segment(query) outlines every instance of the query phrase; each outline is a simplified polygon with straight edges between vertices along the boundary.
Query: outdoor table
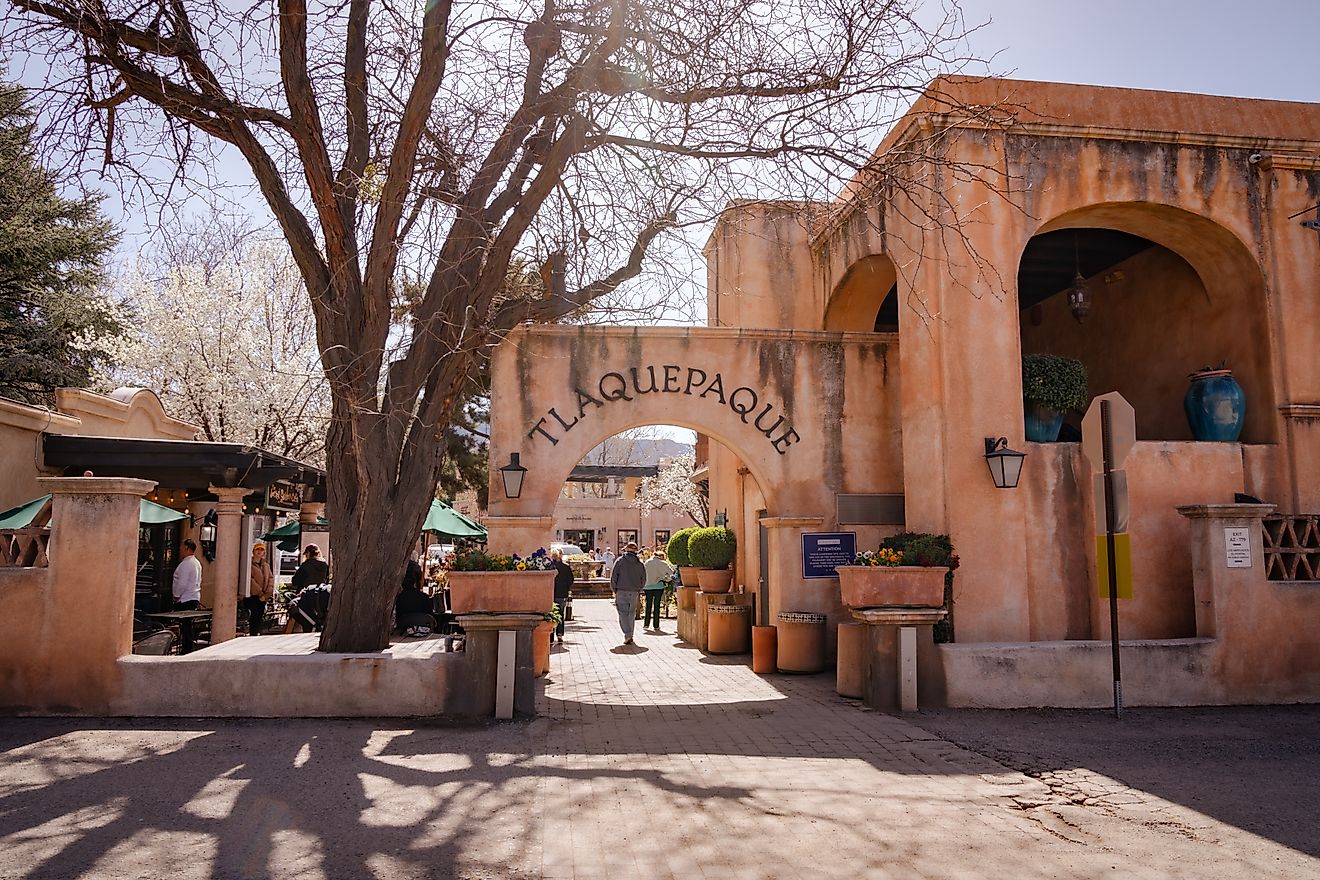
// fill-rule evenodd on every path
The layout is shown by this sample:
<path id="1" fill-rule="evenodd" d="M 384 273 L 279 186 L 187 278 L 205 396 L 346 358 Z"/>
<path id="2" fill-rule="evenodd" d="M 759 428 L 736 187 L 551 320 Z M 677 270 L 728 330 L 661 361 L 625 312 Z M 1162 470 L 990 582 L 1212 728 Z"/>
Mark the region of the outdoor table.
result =
<path id="1" fill-rule="evenodd" d="M 196 609 L 192 610 L 163 612 L 142 615 L 148 618 L 168 623 L 177 623 L 180 628 L 180 655 L 189 654 L 194 648 L 194 623 L 200 620 L 210 620 L 212 616 L 212 609 Z"/>

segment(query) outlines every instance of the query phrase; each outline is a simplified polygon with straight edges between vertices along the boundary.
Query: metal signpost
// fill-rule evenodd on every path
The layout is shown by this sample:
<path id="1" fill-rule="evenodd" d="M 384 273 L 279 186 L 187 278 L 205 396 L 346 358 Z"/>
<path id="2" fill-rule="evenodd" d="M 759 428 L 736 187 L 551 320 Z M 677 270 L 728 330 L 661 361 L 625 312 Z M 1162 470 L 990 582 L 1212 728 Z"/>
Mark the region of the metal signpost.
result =
<path id="1" fill-rule="evenodd" d="M 1136 442 L 1135 413 L 1131 405 L 1115 391 L 1094 399 L 1083 420 L 1083 451 L 1100 478 L 1096 499 L 1097 529 L 1104 522 L 1103 547 L 1097 546 L 1097 556 L 1102 589 L 1109 598 L 1115 718 L 1122 718 L 1122 698 L 1117 599 L 1131 597 L 1130 541 L 1126 532 L 1128 501 L 1126 473 L 1121 466 Z"/>

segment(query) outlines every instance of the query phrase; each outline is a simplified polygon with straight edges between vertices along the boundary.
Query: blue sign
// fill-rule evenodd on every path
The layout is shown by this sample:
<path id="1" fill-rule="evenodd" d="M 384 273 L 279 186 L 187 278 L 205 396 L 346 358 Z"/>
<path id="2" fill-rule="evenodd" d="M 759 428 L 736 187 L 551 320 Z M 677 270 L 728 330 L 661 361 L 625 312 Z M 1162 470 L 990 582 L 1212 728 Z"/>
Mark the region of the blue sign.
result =
<path id="1" fill-rule="evenodd" d="M 802 570 L 804 579 L 837 578 L 836 566 L 850 564 L 856 554 L 856 532 L 840 532 L 836 533 L 802 533 Z"/>

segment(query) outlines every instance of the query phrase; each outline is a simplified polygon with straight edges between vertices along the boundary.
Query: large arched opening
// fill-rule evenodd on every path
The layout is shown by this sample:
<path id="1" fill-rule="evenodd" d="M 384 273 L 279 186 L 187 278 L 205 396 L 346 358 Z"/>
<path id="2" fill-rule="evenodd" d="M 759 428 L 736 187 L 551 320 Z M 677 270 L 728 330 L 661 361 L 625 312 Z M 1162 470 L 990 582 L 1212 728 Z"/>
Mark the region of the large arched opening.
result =
<path id="1" fill-rule="evenodd" d="M 1211 220 L 1180 209 L 1146 203 L 1097 204 L 1070 211 L 1043 224 L 1023 250 L 1017 270 L 1022 353 L 1048 353 L 1080 359 L 1087 367 L 1091 394 L 1117 390 L 1135 407 L 1139 440 L 1189 440 L 1193 437 L 1182 408 L 1190 374 L 1202 367 L 1226 363 L 1245 391 L 1248 406 L 1241 438 L 1243 443 L 1273 443 L 1277 436 L 1264 279 L 1256 260 L 1236 236 Z M 1090 298 L 1090 314 L 1081 322 L 1071 312 L 1067 294 L 1077 273 L 1085 279 Z"/>
<path id="2" fill-rule="evenodd" d="M 851 265 L 831 294 L 827 304 L 824 323 L 824 330 L 859 332 L 898 332 L 898 280 L 896 267 L 888 255 L 876 254 L 862 258 Z"/>

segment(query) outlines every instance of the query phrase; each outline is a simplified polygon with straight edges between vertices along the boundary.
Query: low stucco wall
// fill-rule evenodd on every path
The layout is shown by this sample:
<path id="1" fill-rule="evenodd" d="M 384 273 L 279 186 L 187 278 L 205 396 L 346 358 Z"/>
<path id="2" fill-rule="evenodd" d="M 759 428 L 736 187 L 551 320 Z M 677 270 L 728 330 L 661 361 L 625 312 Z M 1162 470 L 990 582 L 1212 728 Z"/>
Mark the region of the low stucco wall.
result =
<path id="1" fill-rule="evenodd" d="M 380 654 L 315 654 L 317 634 L 303 634 L 240 639 L 180 657 L 127 656 L 117 661 L 123 689 L 109 711 L 114 715 L 201 717 L 475 716 L 474 662 L 469 654 L 416 649 L 419 643 L 395 645 Z"/>
<path id="2" fill-rule="evenodd" d="M 50 653 L 40 649 L 41 625 L 45 622 L 44 605 L 49 595 L 48 587 L 49 569 L 41 568 L 0 568 L 0 621 L 0 708 L 23 707 L 30 704 L 32 694 L 39 692 Z"/>

